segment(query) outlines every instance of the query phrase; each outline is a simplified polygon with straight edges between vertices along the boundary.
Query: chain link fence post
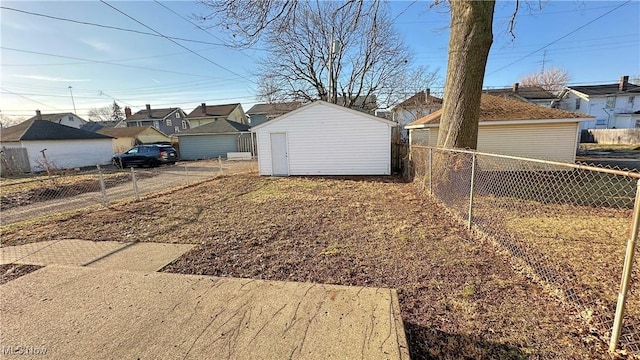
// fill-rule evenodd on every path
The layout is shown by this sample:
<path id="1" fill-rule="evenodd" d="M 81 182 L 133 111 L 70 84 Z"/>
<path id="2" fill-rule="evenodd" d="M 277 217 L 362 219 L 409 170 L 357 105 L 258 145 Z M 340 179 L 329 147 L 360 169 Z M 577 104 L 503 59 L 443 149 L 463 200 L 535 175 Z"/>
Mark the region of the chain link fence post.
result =
<path id="1" fill-rule="evenodd" d="M 627 245 L 624 264 L 619 293 L 609 347 L 609 351 L 613 352 L 616 350 L 620 336 L 624 314 L 626 297 L 628 292 L 634 260 L 635 249 L 640 223 L 640 180 L 638 180 L 636 184 L 636 191 L 633 216 L 633 226 Z"/>
<path id="2" fill-rule="evenodd" d="M 134 192 L 135 200 L 138 201 L 140 200 L 139 193 L 138 189 L 136 176 L 135 171 L 133 167 L 131 167 L 131 172 L 133 187 Z"/>
<path id="3" fill-rule="evenodd" d="M 218 157 L 218 161 L 219 173 L 221 177 L 222 175 L 223 177 L 224 173 L 222 166 L 222 163 L 221 156 Z"/>
<path id="4" fill-rule="evenodd" d="M 102 202 L 105 207 L 108 205 L 108 201 L 107 197 L 105 184 L 103 175 L 103 171 L 98 163 L 97 166 L 99 183 L 101 191 L 102 198 Z"/>
<path id="5" fill-rule="evenodd" d="M 433 159 L 433 148 L 430 147 L 429 150 L 429 194 L 432 195 L 433 195 L 433 184 L 432 179 Z"/>
<path id="6" fill-rule="evenodd" d="M 471 173 L 470 186 L 469 198 L 468 219 L 468 229 L 471 229 L 472 224 L 473 212 L 473 202 L 474 192 L 475 178 L 476 158 L 476 154 L 475 151 L 472 155 Z"/>
<path id="7" fill-rule="evenodd" d="M 184 166 L 185 174 L 185 182 L 188 187 L 189 184 L 188 169 L 187 165 Z"/>

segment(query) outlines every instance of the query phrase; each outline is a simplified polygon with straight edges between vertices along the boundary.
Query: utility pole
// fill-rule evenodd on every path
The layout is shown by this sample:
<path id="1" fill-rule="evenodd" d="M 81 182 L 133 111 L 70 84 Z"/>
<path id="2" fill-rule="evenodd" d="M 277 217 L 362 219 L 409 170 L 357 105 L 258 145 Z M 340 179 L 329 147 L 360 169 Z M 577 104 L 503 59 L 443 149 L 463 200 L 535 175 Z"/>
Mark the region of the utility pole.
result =
<path id="1" fill-rule="evenodd" d="M 77 114 L 77 113 L 74 100 L 72 90 L 72 86 L 68 86 L 69 90 L 70 90 L 71 98 L 74 110 L 74 114 L 78 115 Z"/>
<path id="2" fill-rule="evenodd" d="M 336 86 L 335 84 L 336 80 L 333 75 L 333 69 L 334 55 L 340 51 L 341 44 L 339 40 L 334 40 L 332 33 L 331 37 L 329 53 L 328 76 L 328 90 L 327 101 L 332 103 L 332 99 L 337 100 L 337 98 L 333 99 L 334 91 Z"/>
<path id="3" fill-rule="evenodd" d="M 544 73 L 545 69 L 546 59 L 546 55 L 547 51 L 545 49 L 543 53 L 542 66 L 541 73 Z"/>

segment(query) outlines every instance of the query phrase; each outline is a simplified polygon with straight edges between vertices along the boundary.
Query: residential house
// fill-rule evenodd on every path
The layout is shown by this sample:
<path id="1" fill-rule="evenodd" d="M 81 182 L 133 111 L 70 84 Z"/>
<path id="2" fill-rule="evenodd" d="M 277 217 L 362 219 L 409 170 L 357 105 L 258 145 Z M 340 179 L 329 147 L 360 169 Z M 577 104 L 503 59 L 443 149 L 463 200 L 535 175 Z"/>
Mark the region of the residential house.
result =
<path id="1" fill-rule="evenodd" d="M 63 125 L 71 127 L 78 129 L 88 122 L 87 121 L 75 114 L 70 112 L 62 113 L 42 114 L 40 110 L 36 110 L 36 115 L 27 120 L 44 120 Z"/>
<path id="2" fill-rule="evenodd" d="M 509 98 L 490 95 L 483 92 L 481 99 L 477 149 L 482 152 L 511 155 L 532 158 L 539 158 L 564 162 L 574 162 L 579 136 L 579 123 L 593 119 L 588 115 L 552 108 L 547 108 Z M 410 132 L 410 146 L 420 145 L 436 146 L 438 137 L 439 127 L 442 109 L 406 125 Z"/>
<path id="3" fill-rule="evenodd" d="M 295 101 L 296 102 L 276 103 L 272 103 L 256 104 L 249 109 L 247 113 L 249 120 L 249 124 L 252 126 L 256 126 L 282 115 L 297 109 L 303 105 L 301 102 Z"/>
<path id="4" fill-rule="evenodd" d="M 114 154 L 124 152 L 139 144 L 147 144 L 170 143 L 171 141 L 170 137 L 153 127 L 149 126 L 145 126 L 141 127 L 126 127 L 122 128 L 108 127 L 103 127 L 95 132 L 112 137 L 113 149 Z"/>
<path id="5" fill-rule="evenodd" d="M 180 157 L 184 160 L 190 160 L 207 159 L 220 157 L 227 158 L 227 154 L 231 152 L 242 152 L 240 151 L 252 152 L 252 138 L 249 126 L 238 122 L 221 118 L 212 122 L 187 130 L 176 135 L 179 139 L 180 147 Z"/>
<path id="6" fill-rule="evenodd" d="M 522 86 L 518 83 L 514 83 L 511 88 L 484 89 L 483 92 L 491 95 L 504 97 L 535 104 L 544 107 L 557 107 L 558 101 L 559 100 L 557 96 L 539 86 Z"/>
<path id="7" fill-rule="evenodd" d="M 422 91 L 415 94 L 394 107 L 392 110 L 392 120 L 397 123 L 400 130 L 402 141 L 408 141 L 408 131 L 404 127 L 411 122 L 430 114 L 438 110 L 442 107 L 443 101 L 442 99 L 431 95 L 430 89 L 426 89 L 426 91 Z"/>
<path id="8" fill-rule="evenodd" d="M 61 169 L 101 165 L 110 163 L 112 155 L 112 138 L 109 136 L 71 127 L 48 121 L 31 119 L 11 127 L 4 128 L 0 136 L 0 145 L 4 148 L 23 148 L 27 150 L 31 172 L 45 171 L 47 167 Z"/>
<path id="9" fill-rule="evenodd" d="M 567 110 L 590 115 L 595 118 L 581 124 L 581 129 L 610 129 L 633 128 L 640 127 L 640 85 L 630 84 L 628 76 L 622 76 L 618 83 L 599 85 L 569 86 L 563 91 L 562 95 L 561 108 Z"/>
<path id="10" fill-rule="evenodd" d="M 283 176 L 294 175 L 388 175 L 391 171 L 391 132 L 396 123 L 358 111 L 323 101 L 316 101 L 279 117 L 256 126 L 251 129 L 256 135 L 257 140 L 259 175 Z"/>
<path id="11" fill-rule="evenodd" d="M 192 128 L 194 128 L 213 122 L 219 119 L 223 119 L 240 123 L 245 125 L 249 123 L 246 115 L 240 103 L 217 105 L 206 105 L 206 103 L 202 103 L 202 104 L 189 113 L 187 116 Z"/>
<path id="12" fill-rule="evenodd" d="M 190 128 L 190 124 L 183 110 L 179 108 L 172 108 L 152 109 L 150 104 L 146 104 L 146 109 L 144 109 L 132 114 L 130 107 L 125 107 L 125 120 L 127 127 L 134 127 L 151 126 L 159 130 L 164 134 L 171 135 Z"/>

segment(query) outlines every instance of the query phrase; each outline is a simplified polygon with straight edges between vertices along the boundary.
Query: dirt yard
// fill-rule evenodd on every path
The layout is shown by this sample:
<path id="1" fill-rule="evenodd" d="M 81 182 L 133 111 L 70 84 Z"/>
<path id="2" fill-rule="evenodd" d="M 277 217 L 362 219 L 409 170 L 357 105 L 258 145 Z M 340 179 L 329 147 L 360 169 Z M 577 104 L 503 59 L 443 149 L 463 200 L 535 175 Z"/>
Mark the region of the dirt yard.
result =
<path id="1" fill-rule="evenodd" d="M 489 244 L 473 240 L 464 227 L 455 221 L 437 204 L 427 198 L 420 197 L 415 187 L 396 178 L 263 178 L 252 174 L 221 178 L 149 200 L 37 223 L 13 224 L 2 228 L 2 246 L 54 239 L 73 239 L 194 243 L 200 245 L 166 267 L 163 271 L 180 273 L 393 288 L 397 288 L 412 359 L 571 359 L 608 358 L 605 344 L 589 333 L 581 320 L 570 315 L 569 308 L 513 268 L 514 264 Z"/>

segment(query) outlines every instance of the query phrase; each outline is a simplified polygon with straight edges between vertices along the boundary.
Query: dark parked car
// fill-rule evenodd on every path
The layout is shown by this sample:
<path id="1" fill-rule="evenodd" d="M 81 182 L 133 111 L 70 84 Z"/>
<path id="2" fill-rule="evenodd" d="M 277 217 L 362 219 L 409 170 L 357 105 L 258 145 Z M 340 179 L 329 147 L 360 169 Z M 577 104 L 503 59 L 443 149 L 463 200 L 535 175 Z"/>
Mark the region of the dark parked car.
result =
<path id="1" fill-rule="evenodd" d="M 123 153 L 114 155 L 112 162 L 116 167 L 124 168 L 136 165 L 137 166 L 143 166 L 154 167 L 163 164 L 174 164 L 178 159 L 177 153 L 175 149 L 169 145 L 138 145 Z"/>

